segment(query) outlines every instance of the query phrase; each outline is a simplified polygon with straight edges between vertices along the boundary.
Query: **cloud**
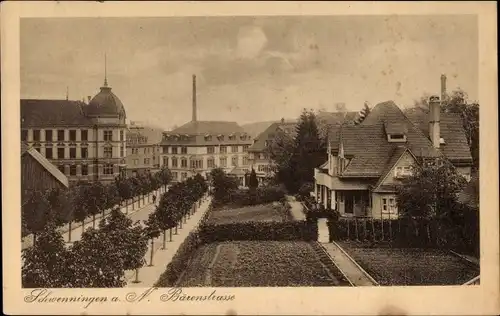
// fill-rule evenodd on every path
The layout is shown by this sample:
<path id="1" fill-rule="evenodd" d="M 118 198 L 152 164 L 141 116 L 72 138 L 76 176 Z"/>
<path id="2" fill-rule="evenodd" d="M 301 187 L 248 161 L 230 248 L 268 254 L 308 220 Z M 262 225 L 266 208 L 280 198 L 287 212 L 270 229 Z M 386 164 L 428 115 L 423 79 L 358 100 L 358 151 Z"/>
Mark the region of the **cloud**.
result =
<path id="1" fill-rule="evenodd" d="M 267 38 L 265 34 L 261 28 L 256 26 L 247 26 L 240 28 L 238 35 L 237 42 L 236 55 L 240 58 L 249 59 L 257 57 L 263 49 L 267 43 Z"/>

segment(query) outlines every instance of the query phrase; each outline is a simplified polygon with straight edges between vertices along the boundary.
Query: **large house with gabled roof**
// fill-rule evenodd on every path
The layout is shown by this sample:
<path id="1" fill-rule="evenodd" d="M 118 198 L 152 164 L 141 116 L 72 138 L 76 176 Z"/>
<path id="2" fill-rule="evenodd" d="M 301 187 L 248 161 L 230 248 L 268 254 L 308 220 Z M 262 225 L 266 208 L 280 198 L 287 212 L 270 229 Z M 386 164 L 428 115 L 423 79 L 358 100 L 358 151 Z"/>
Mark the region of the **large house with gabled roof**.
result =
<path id="1" fill-rule="evenodd" d="M 252 143 L 252 137 L 243 130 L 236 122 L 220 121 L 198 121 L 196 110 L 196 78 L 193 74 L 193 93 L 192 120 L 177 128 L 163 133 L 163 138 L 160 145 L 162 149 L 162 159 L 161 164 L 171 170 L 174 181 L 182 181 L 197 174 L 207 177 L 211 170 L 218 167 L 239 179 L 240 185 L 245 186 L 245 175 L 250 172 L 247 149 Z"/>
<path id="2" fill-rule="evenodd" d="M 395 218 L 398 214 L 396 202 L 396 189 L 403 178 L 411 173 L 412 166 L 422 159 L 442 157 L 450 161 L 465 178 L 470 179 L 472 159 L 461 120 L 452 113 L 441 113 L 439 97 L 432 97 L 429 113 L 413 111 L 407 115 L 392 101 L 383 102 L 375 106 L 364 120 L 359 124 L 334 126 L 330 128 L 328 136 L 328 160 L 322 165 L 315 169 L 315 194 L 317 201 L 329 209 L 337 210 L 342 216 L 365 216 L 379 218 Z"/>

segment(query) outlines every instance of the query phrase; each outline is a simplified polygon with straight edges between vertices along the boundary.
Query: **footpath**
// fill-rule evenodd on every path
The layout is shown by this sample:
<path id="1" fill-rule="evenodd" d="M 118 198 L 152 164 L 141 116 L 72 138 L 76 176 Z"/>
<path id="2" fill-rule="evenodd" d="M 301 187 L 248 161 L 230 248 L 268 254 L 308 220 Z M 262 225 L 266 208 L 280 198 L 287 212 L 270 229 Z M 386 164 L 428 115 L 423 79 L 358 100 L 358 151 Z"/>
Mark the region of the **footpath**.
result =
<path id="1" fill-rule="evenodd" d="M 304 213 L 303 206 L 301 202 L 296 201 L 295 197 L 286 195 L 286 197 L 289 204 L 290 204 L 291 208 L 290 210 L 295 220 L 300 221 L 307 219 Z"/>
<path id="2" fill-rule="evenodd" d="M 166 190 L 161 189 L 156 192 L 152 192 L 144 197 L 144 201 L 142 198 L 134 203 L 130 203 L 125 206 L 120 206 L 121 211 L 135 221 L 135 218 L 139 217 L 143 217 L 146 215 L 144 219 L 147 219 L 147 215 L 154 210 L 154 206 L 152 203 L 152 195 L 156 194 L 158 202 L 160 197 Z M 71 233 L 71 243 L 80 239 L 82 231 L 82 222 L 72 222 L 70 233 L 69 224 L 65 224 L 57 229 L 63 236 L 64 239 L 68 244 L 70 235 Z M 33 237 L 31 234 L 21 239 L 22 249 L 30 248 L 33 244 Z M 83 231 L 93 226 L 93 219 L 92 216 L 85 218 L 83 225 L 84 225 Z M 101 212 L 100 214 L 96 214 L 96 229 L 98 226 L 100 221 L 103 216 Z M 112 209 L 109 209 L 104 211 L 104 218 L 110 213 Z"/>
<path id="3" fill-rule="evenodd" d="M 182 224 L 182 228 L 177 229 L 178 234 L 172 234 L 172 241 L 170 241 L 169 230 L 166 231 L 166 241 L 167 239 L 166 249 L 162 249 L 163 245 L 163 233 L 153 241 L 153 265 L 151 265 L 151 241 L 148 242 L 148 249 L 145 257 L 146 263 L 138 272 L 138 283 L 135 282 L 136 278 L 136 271 L 132 270 L 126 271 L 125 276 L 127 283 L 126 287 L 152 287 L 158 280 L 161 275 L 166 269 L 167 265 L 169 264 L 179 248 L 191 231 L 198 227 L 199 224 L 204 215 L 208 210 L 211 201 L 211 197 L 205 197 L 199 207 L 197 205 L 196 212 Z"/>

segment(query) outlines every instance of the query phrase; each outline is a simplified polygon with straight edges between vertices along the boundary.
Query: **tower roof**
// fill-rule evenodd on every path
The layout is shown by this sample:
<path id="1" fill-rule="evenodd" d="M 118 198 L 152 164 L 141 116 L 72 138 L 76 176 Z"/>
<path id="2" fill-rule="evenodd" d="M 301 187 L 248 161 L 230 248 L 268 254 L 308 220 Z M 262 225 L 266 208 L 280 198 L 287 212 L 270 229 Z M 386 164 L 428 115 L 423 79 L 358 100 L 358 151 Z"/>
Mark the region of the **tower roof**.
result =
<path id="1" fill-rule="evenodd" d="M 91 116 L 127 116 L 123 105 L 120 99 L 111 91 L 111 87 L 107 87 L 107 83 L 105 80 L 105 84 L 100 88 L 100 92 L 96 95 L 94 97 L 85 108 L 86 115 Z"/>

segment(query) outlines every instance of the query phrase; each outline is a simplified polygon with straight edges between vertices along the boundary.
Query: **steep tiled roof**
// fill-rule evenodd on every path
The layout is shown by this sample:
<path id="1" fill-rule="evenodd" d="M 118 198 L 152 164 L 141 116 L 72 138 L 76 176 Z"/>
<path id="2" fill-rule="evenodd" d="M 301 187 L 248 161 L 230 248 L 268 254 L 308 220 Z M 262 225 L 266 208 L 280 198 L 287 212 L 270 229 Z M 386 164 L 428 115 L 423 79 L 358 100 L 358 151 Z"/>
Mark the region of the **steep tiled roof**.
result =
<path id="1" fill-rule="evenodd" d="M 175 129 L 170 132 L 172 134 L 191 134 L 189 135 L 206 134 L 216 135 L 220 134 L 227 135 L 232 133 L 241 132 L 245 132 L 236 122 L 220 121 L 191 121 Z"/>
<path id="2" fill-rule="evenodd" d="M 26 128 L 50 126 L 93 126 L 92 120 L 85 116 L 83 111 L 86 105 L 82 101 L 59 100 L 22 99 L 21 100 L 21 106 L 20 110 L 21 114 L 21 127 Z"/>
<path id="3" fill-rule="evenodd" d="M 254 139 L 254 143 L 250 146 L 249 151 L 258 152 L 262 151 L 266 149 L 266 141 L 270 141 L 274 139 L 278 133 L 283 132 L 291 137 L 295 137 L 297 123 L 284 123 L 278 122 L 280 123 L 273 123 L 265 130 Z"/>
<path id="4" fill-rule="evenodd" d="M 440 146 L 440 149 L 447 158 L 451 160 L 461 160 L 472 161 L 472 158 L 460 116 L 454 113 L 441 113 L 440 124 L 440 133 L 446 144 Z M 425 135 L 429 135 L 429 116 L 428 111 L 418 108 L 413 108 L 405 111 L 406 115 L 413 124 L 419 128 Z"/>
<path id="5" fill-rule="evenodd" d="M 360 125 L 348 126 L 342 126 L 334 128 L 329 131 L 329 141 L 333 152 L 337 152 L 341 141 L 345 157 L 351 159 L 342 176 L 357 177 L 377 177 L 382 176 L 397 148 L 402 145 L 408 148 L 415 156 L 432 157 L 437 157 L 441 155 L 441 152 L 433 147 L 430 141 L 403 113 L 392 101 L 388 101 L 375 106 L 370 113 Z M 407 138 L 407 143 L 391 143 L 387 141 L 386 129 L 388 128 L 392 131 L 404 131 Z"/>
<path id="6" fill-rule="evenodd" d="M 67 188 L 69 185 L 68 178 L 54 165 L 35 149 L 33 147 L 29 147 L 21 143 L 21 156 L 26 154 L 32 157 L 45 169 L 56 179 L 60 182 Z"/>

